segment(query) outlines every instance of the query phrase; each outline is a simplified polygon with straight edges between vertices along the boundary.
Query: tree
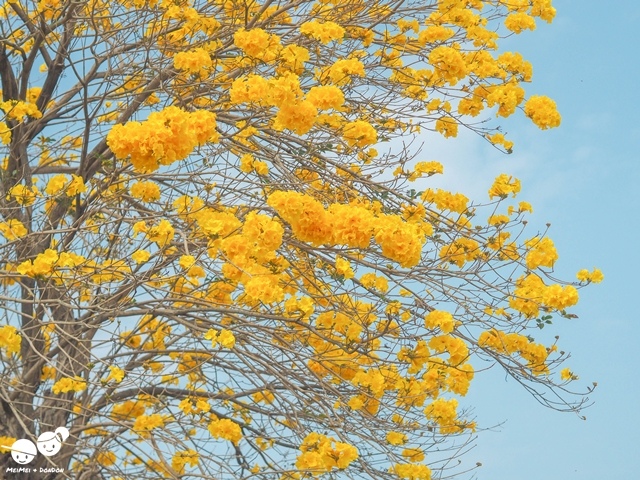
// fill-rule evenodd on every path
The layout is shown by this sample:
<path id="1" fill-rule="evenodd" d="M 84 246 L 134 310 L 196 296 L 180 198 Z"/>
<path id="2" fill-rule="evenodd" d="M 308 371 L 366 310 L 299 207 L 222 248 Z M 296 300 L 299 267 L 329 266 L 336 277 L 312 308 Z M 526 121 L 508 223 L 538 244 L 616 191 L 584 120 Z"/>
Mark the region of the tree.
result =
<path id="1" fill-rule="evenodd" d="M 564 283 L 551 277 L 558 254 L 545 232 L 524 235 L 530 204 L 507 205 L 520 189 L 520 181 L 504 173 L 489 188 L 489 203 L 472 203 L 464 194 L 429 188 L 429 176 L 443 173 L 443 164 L 418 158 L 414 143 L 422 129 L 455 138 L 459 128 L 468 128 L 507 153 L 513 147 L 490 118 L 522 112 L 543 130 L 560 124 L 554 101 L 540 95 L 526 99 L 522 83 L 531 81 L 532 67 L 520 54 L 497 50 L 501 37 L 535 28 L 536 18 L 550 23 L 555 13 L 550 0 L 308 1 L 10 0 L 2 5 L 0 63 L 2 86 L 0 228 L 2 299 L 0 405 L 2 409 L 1 446 L 65 426 L 70 432 L 57 456 L 37 455 L 29 467 L 63 469 L 42 474 L 47 479 L 175 478 L 266 479 L 324 478 L 429 479 L 460 473 L 454 461 L 475 437 L 476 425 L 455 399 L 466 394 L 476 369 L 498 364 L 549 407 L 579 412 L 586 399 L 567 386 L 576 375 L 560 366 L 567 355 L 534 339 L 536 332 L 578 302 L 577 287 L 603 279 L 599 270 L 578 272 L 578 282 Z M 1 468 L 15 467 L 6 447 L 0 457 Z"/>

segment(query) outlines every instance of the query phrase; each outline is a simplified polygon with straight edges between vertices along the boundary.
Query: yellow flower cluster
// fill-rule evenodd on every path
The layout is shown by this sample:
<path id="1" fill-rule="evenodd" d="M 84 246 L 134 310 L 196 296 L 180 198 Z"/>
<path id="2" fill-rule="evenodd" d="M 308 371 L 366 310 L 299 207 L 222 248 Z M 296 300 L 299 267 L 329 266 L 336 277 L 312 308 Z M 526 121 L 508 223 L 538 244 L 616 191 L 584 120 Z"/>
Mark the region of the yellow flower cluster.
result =
<path id="1" fill-rule="evenodd" d="M 204 48 L 197 48 L 192 50 L 177 53 L 174 57 L 174 66 L 176 69 L 185 71 L 192 74 L 196 74 L 202 76 L 206 75 L 208 71 L 213 65 L 210 55 Z"/>
<path id="2" fill-rule="evenodd" d="M 374 127 L 368 122 L 361 120 L 347 123 L 343 130 L 343 137 L 349 146 L 365 147 L 377 143 L 377 133 Z"/>
<path id="3" fill-rule="evenodd" d="M 506 28 L 515 33 L 518 34 L 525 30 L 535 30 L 536 26 L 535 19 L 531 16 L 523 12 L 516 12 L 518 13 L 513 13 L 507 16 L 504 23 Z"/>
<path id="4" fill-rule="evenodd" d="M 405 268 L 417 265 L 420 259 L 425 234 L 423 228 L 416 224 L 406 222 L 398 215 L 380 215 L 376 218 L 373 213 L 363 207 L 334 204 L 326 211 L 321 203 L 309 196 L 296 192 L 279 191 L 271 194 L 267 202 L 283 219 L 289 223 L 295 236 L 303 241 L 310 242 L 314 245 L 329 244 L 344 244 L 356 247 L 365 248 L 369 245 L 372 235 L 381 247 L 384 256 L 396 261 Z"/>
<path id="5" fill-rule="evenodd" d="M 9 453 L 11 450 L 11 445 L 17 440 L 15 437 L 1 436 L 0 437 L 0 453 Z"/>
<path id="6" fill-rule="evenodd" d="M 12 135 L 11 131 L 8 126 L 5 122 L 0 121 L 0 142 L 4 145 L 8 145 L 11 141 Z"/>
<path id="7" fill-rule="evenodd" d="M 368 248 L 370 244 L 374 228 L 374 224 L 375 220 L 374 215 L 370 210 L 362 206 L 349 204 L 337 204 L 331 204 L 328 210 L 332 232 L 332 242 L 356 248 Z"/>
<path id="8" fill-rule="evenodd" d="M 5 349 L 9 353 L 19 353 L 20 351 L 22 337 L 18 332 L 16 328 L 10 325 L 6 325 L 0 328 L 0 349 Z"/>
<path id="9" fill-rule="evenodd" d="M 145 402 L 138 400 L 128 400 L 124 402 L 116 404 L 113 406 L 111 415 L 113 419 L 118 421 L 134 419 L 135 418 L 143 418 L 147 404 Z M 141 420 L 142 424 L 146 420 Z"/>
<path id="10" fill-rule="evenodd" d="M 346 30 L 339 25 L 332 21 L 322 22 L 315 20 L 307 22 L 300 25 L 300 33 L 310 36 L 326 45 L 333 40 L 342 40 Z"/>
<path id="11" fill-rule="evenodd" d="M 58 265 L 59 257 L 57 252 L 52 249 L 47 249 L 45 252 L 38 254 L 33 261 L 27 260 L 18 265 L 17 270 L 20 274 L 34 277 L 40 275 L 45 275 L 50 274 L 54 271 L 54 266 Z"/>
<path id="12" fill-rule="evenodd" d="M 533 274 L 529 274 L 517 280 L 515 290 L 509 302 L 510 307 L 520 312 L 528 318 L 533 318 L 538 316 L 541 304 L 557 310 L 563 310 L 568 307 L 575 305 L 579 300 L 577 289 L 570 285 L 563 287 L 556 284 L 547 287 L 539 276 Z"/>
<path id="13" fill-rule="evenodd" d="M 524 109 L 525 113 L 539 128 L 544 130 L 549 128 L 553 128 L 559 126 L 561 122 L 561 117 L 557 110 L 556 103 L 551 99 L 545 96 L 532 96 L 526 103 Z"/>
<path id="14" fill-rule="evenodd" d="M 403 480 L 431 480 L 431 470 L 426 465 L 413 463 L 403 464 L 397 464 L 393 465 L 389 470 Z"/>
<path id="15" fill-rule="evenodd" d="M 125 373 L 120 367 L 114 365 L 110 365 L 112 366 L 109 366 L 109 375 L 102 381 L 105 383 L 110 382 L 108 381 L 112 380 L 117 383 L 119 383 L 124 379 Z"/>
<path id="16" fill-rule="evenodd" d="M 443 311 L 435 310 L 427 314 L 425 318 L 425 324 L 426 328 L 433 329 L 438 328 L 444 333 L 448 333 L 452 332 L 455 327 L 455 322 L 453 316 L 449 312 Z"/>
<path id="17" fill-rule="evenodd" d="M 509 194 L 513 194 L 514 198 L 521 188 L 521 185 L 519 180 L 510 176 L 506 174 L 501 174 L 495 179 L 493 184 L 489 190 L 489 195 L 490 199 L 497 197 L 506 198 Z"/>
<path id="18" fill-rule="evenodd" d="M 439 397 L 426 407 L 424 411 L 425 416 L 430 420 L 436 422 L 439 426 L 440 433 L 446 434 L 459 432 L 464 428 L 464 424 L 456 422 L 457 414 L 457 409 L 458 403 L 456 399 L 451 399 L 447 400 Z"/>
<path id="19" fill-rule="evenodd" d="M 462 363 L 468 359 L 469 354 L 469 350 L 466 344 L 462 339 L 447 335 L 440 335 L 432 338 L 429 342 L 429 347 L 438 353 L 447 353 L 449 356 L 448 364 L 454 367 L 459 367 Z"/>
<path id="20" fill-rule="evenodd" d="M 138 263 L 138 264 L 147 262 L 150 258 L 150 254 L 151 253 L 146 250 L 137 250 L 131 255 L 131 259 Z"/>
<path id="21" fill-rule="evenodd" d="M 318 246 L 324 243 L 330 243 L 332 239 L 332 232 L 330 215 L 326 211 L 321 203 L 309 196 L 299 193 L 290 191 L 288 192 L 279 191 L 271 194 L 268 198 L 267 202 L 271 207 L 275 209 L 280 216 L 291 225 L 294 235 L 302 241 L 309 242 L 314 246 Z"/>
<path id="22" fill-rule="evenodd" d="M 485 137 L 494 145 L 501 145 L 509 152 L 511 151 L 513 146 L 513 142 L 506 139 L 503 133 L 498 133 Z"/>
<path id="23" fill-rule="evenodd" d="M 211 406 L 208 401 L 202 398 L 195 400 L 195 406 L 194 401 L 190 398 L 184 398 L 178 406 L 185 414 L 190 415 L 194 415 L 198 413 L 206 413 L 211 410 Z"/>
<path id="24" fill-rule="evenodd" d="M 66 393 L 71 391 L 76 392 L 80 392 L 86 389 L 87 385 L 85 381 L 80 377 L 73 378 L 63 378 L 54 383 L 52 387 L 52 393 L 57 394 Z"/>
<path id="25" fill-rule="evenodd" d="M 269 81 L 260 75 L 251 74 L 237 79 L 232 83 L 229 93 L 231 104 L 254 103 L 261 105 L 267 105 L 268 94 L 270 89 L 270 85 Z"/>
<path id="26" fill-rule="evenodd" d="M 462 267 L 466 262 L 475 260 L 482 257 L 483 253 L 478 242 L 473 239 L 461 237 L 449 244 L 442 247 L 439 254 L 441 258 L 448 262 L 455 264 L 459 267 Z"/>
<path id="27" fill-rule="evenodd" d="M 35 201 L 37 197 L 41 195 L 37 187 L 35 186 L 28 186 L 21 184 L 17 184 L 12 187 L 9 190 L 6 198 L 8 199 L 13 198 L 19 205 L 26 206 L 31 206 Z"/>
<path id="28" fill-rule="evenodd" d="M 467 210 L 469 199 L 464 195 L 460 193 L 453 193 L 439 189 L 436 190 L 426 189 L 421 196 L 421 199 L 425 202 L 435 203 L 437 208 L 441 210 L 450 210 L 450 211 L 462 214 Z"/>
<path id="29" fill-rule="evenodd" d="M 514 113 L 518 105 L 520 105 L 524 99 L 525 95 L 525 91 L 514 80 L 501 85 L 493 85 L 486 87 L 479 87 L 475 92 L 477 96 L 483 97 L 488 107 L 498 106 L 496 116 L 508 117 Z"/>
<path id="30" fill-rule="evenodd" d="M 406 434 L 398 432 L 393 431 L 389 431 L 386 436 L 386 440 L 389 444 L 394 445 L 396 446 L 405 444 L 408 440 Z"/>
<path id="31" fill-rule="evenodd" d="M 139 222 L 138 224 L 134 225 L 134 236 L 139 231 L 144 232 L 149 240 L 156 243 L 160 247 L 162 248 L 168 245 L 173 239 L 175 235 L 175 230 L 172 224 L 167 220 L 163 218 L 157 225 L 150 227 L 146 226 L 145 222 Z M 139 227 L 136 229 L 136 225 Z"/>
<path id="32" fill-rule="evenodd" d="M 533 71 L 531 63 L 525 60 L 520 53 L 509 52 L 505 52 L 498 57 L 497 61 L 499 65 L 505 72 L 502 77 L 507 78 L 507 71 L 513 75 L 517 75 L 521 77 L 523 81 L 527 82 L 531 81 Z"/>
<path id="33" fill-rule="evenodd" d="M 560 373 L 561 379 L 566 381 L 577 380 L 578 376 L 573 373 L 569 368 L 563 368 Z"/>
<path id="34" fill-rule="evenodd" d="M 360 279 L 362 285 L 367 288 L 374 288 L 380 292 L 385 293 L 388 291 L 389 287 L 387 279 L 384 277 L 376 275 L 375 273 L 370 272 L 363 275 Z"/>
<path id="35" fill-rule="evenodd" d="M 107 467 L 112 465 L 115 464 L 115 463 L 117 459 L 114 453 L 110 451 L 100 451 L 96 456 L 96 462 L 103 466 Z"/>
<path id="36" fill-rule="evenodd" d="M 544 345 L 535 343 L 531 341 L 525 336 L 515 333 L 506 333 L 496 329 L 492 329 L 481 333 L 478 340 L 478 346 L 485 348 L 489 348 L 494 351 L 511 355 L 515 353 L 519 354 L 523 359 L 527 360 L 527 366 L 534 374 L 538 375 L 547 374 L 549 370 L 546 362 L 549 352 Z"/>
<path id="37" fill-rule="evenodd" d="M 171 464 L 172 468 L 180 475 L 184 475 L 187 465 L 194 467 L 198 465 L 199 461 L 199 454 L 195 450 L 189 449 L 187 450 L 179 451 L 172 457 Z"/>
<path id="38" fill-rule="evenodd" d="M 0 110 L 4 111 L 6 115 L 6 118 L 20 122 L 27 116 L 38 119 L 42 117 L 42 112 L 40 112 L 35 104 L 16 100 L 7 100 L 9 101 L 0 102 Z"/>
<path id="39" fill-rule="evenodd" d="M 354 273 L 350 262 L 342 257 L 336 257 L 335 268 L 337 274 L 342 276 L 345 279 L 349 279 L 354 277 Z"/>
<path id="40" fill-rule="evenodd" d="M 339 59 L 326 69 L 322 77 L 324 79 L 329 79 L 334 85 L 346 85 L 351 83 L 351 77 L 355 75 L 361 77 L 365 76 L 364 64 L 356 58 Z"/>
<path id="41" fill-rule="evenodd" d="M 269 171 L 268 164 L 267 166 L 266 162 L 256 160 L 251 154 L 244 154 L 240 159 L 240 170 L 246 173 L 250 173 L 254 171 L 259 175 L 267 175 Z"/>
<path id="42" fill-rule="evenodd" d="M 432 25 L 423 30 L 419 32 L 418 37 L 418 42 L 421 46 L 425 46 L 428 43 L 443 42 L 447 40 L 455 35 L 455 31 L 450 28 L 445 27 L 437 25 Z"/>
<path id="43" fill-rule="evenodd" d="M 275 60 L 281 47 L 280 43 L 280 39 L 276 34 L 271 34 L 260 28 L 254 28 L 250 30 L 241 29 L 235 32 L 234 37 L 234 44 L 250 57 L 252 57 L 267 62 Z"/>
<path id="44" fill-rule="evenodd" d="M 354 461 L 358 458 L 359 454 L 357 448 L 349 444 L 341 442 L 337 442 L 334 438 L 313 432 L 305 437 L 300 447 L 301 452 L 296 461 L 296 468 L 310 472 L 313 476 L 319 476 L 326 472 L 331 472 L 334 468 L 341 469 L 345 469 Z"/>
<path id="45" fill-rule="evenodd" d="M 130 189 L 130 192 L 133 197 L 141 200 L 144 202 L 151 202 L 156 201 L 160 199 L 161 194 L 159 186 L 155 182 L 149 181 L 140 181 L 133 184 Z"/>
<path id="46" fill-rule="evenodd" d="M 551 239 L 546 237 L 541 239 L 535 237 L 526 241 L 525 244 L 530 249 L 526 257 L 526 264 L 529 269 L 533 270 L 541 266 L 548 267 L 553 267 L 554 263 L 559 258 L 553 242 Z"/>
<path id="47" fill-rule="evenodd" d="M 10 241 L 15 240 L 24 236 L 29 233 L 22 222 L 16 219 L 10 219 L 6 222 L 0 223 L 0 232 L 6 239 Z"/>
<path id="48" fill-rule="evenodd" d="M 289 129 L 300 135 L 307 133 L 313 126 L 318 115 L 317 109 L 313 101 L 304 99 L 298 76 L 291 72 L 286 72 L 279 76 L 268 80 L 257 75 L 250 75 L 234 80 L 230 90 L 230 99 L 233 104 L 248 103 L 257 103 L 261 105 L 278 107 L 279 109 L 273 121 L 274 128 L 278 130 Z M 337 105 L 340 100 L 336 91 L 326 91 L 322 94 L 316 91 L 311 95 L 317 101 L 322 100 Z"/>
<path id="49" fill-rule="evenodd" d="M 547 22 L 551 22 L 556 14 L 556 9 L 552 5 L 552 0 L 533 0 L 531 8 L 530 15 L 538 17 Z"/>
<path id="50" fill-rule="evenodd" d="M 435 174 L 442 174 L 444 170 L 443 166 L 440 162 L 434 161 L 423 161 L 416 164 L 413 170 L 408 178 L 408 180 L 412 182 L 420 178 L 425 174 L 428 176 L 431 176 Z"/>
<path id="51" fill-rule="evenodd" d="M 273 127 L 279 131 L 286 129 L 292 130 L 299 135 L 304 135 L 312 128 L 317 118 L 318 112 L 315 106 L 309 100 L 303 100 L 295 104 L 285 104 L 281 106 L 274 120 Z"/>
<path id="52" fill-rule="evenodd" d="M 123 125 L 115 125 L 107 136 L 107 143 L 116 157 L 121 160 L 130 157 L 131 162 L 136 170 L 145 173 L 157 170 L 160 165 L 169 165 L 174 162 L 186 158 L 193 150 L 197 146 L 216 139 L 216 127 L 215 114 L 209 111 L 199 110 L 192 112 L 187 112 L 175 106 L 170 106 L 162 111 L 151 113 L 145 122 L 129 122 Z"/>
<path id="53" fill-rule="evenodd" d="M 227 419 L 213 419 L 208 426 L 208 430 L 213 438 L 227 440 L 231 442 L 236 446 L 243 437 L 242 431 L 239 425 L 231 420 Z"/>
<path id="54" fill-rule="evenodd" d="M 325 86 L 319 86 L 313 87 L 306 93 L 306 99 L 312 103 L 318 110 L 337 109 L 341 107 L 345 102 L 345 98 L 343 92 L 339 87 L 332 85 Z"/>
<path id="55" fill-rule="evenodd" d="M 576 275 L 578 280 L 582 282 L 587 282 L 600 283 L 604 278 L 604 274 L 597 268 L 590 272 L 586 269 L 581 269 Z"/>
<path id="56" fill-rule="evenodd" d="M 211 341 L 211 346 L 212 348 L 219 344 L 223 347 L 229 349 L 234 348 L 236 340 L 235 337 L 231 331 L 223 329 L 219 332 L 212 329 L 210 329 L 205 333 L 204 338 Z"/>
<path id="57" fill-rule="evenodd" d="M 450 85 L 454 85 L 459 81 L 466 77 L 468 72 L 468 68 L 463 56 L 457 49 L 446 46 L 438 46 L 429 53 L 429 62 L 434 68 L 436 73 L 443 81 L 447 81 Z"/>
<path id="58" fill-rule="evenodd" d="M 417 265 L 420 261 L 422 249 L 425 239 L 422 229 L 418 225 L 405 222 L 399 217 L 394 215 L 384 215 L 378 218 L 379 222 L 375 236 L 375 240 L 381 247 L 384 256 L 397 262 L 404 268 L 410 268 Z"/>
<path id="59" fill-rule="evenodd" d="M 164 427 L 165 423 L 165 418 L 160 414 L 155 413 L 150 415 L 141 415 L 137 417 L 132 427 L 131 426 L 132 431 L 138 435 L 143 438 L 147 438 L 150 432 L 155 429 Z"/>
<path id="60" fill-rule="evenodd" d="M 298 45 L 289 44 L 280 51 L 280 59 L 283 65 L 283 68 L 298 74 L 302 73 L 304 70 L 304 66 L 305 62 L 309 61 L 310 57 L 309 51 L 305 48 Z"/>

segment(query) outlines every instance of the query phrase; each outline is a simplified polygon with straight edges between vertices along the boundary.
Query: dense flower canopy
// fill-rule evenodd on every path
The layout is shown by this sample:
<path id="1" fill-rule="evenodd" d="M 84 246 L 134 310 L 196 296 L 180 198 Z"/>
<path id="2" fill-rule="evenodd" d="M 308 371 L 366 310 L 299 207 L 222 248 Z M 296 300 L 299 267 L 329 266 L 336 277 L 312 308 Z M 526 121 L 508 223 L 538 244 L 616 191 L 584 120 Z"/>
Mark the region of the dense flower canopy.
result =
<path id="1" fill-rule="evenodd" d="M 550 237 L 523 228 L 534 207 L 518 198 L 520 181 L 506 173 L 497 177 L 482 200 L 430 186 L 429 177 L 446 173 L 446 164 L 416 156 L 410 141 L 425 132 L 451 139 L 466 128 L 507 153 L 515 147 L 496 122 L 515 114 L 524 115 L 542 130 L 561 124 L 555 102 L 543 95 L 528 95 L 523 86 L 532 80 L 532 65 L 518 53 L 499 50 L 500 38 L 534 29 L 539 21 L 551 22 L 556 12 L 549 0 L 329 1 L 179 0 L 59 1 L 10 0 L 0 5 L 0 161 L 0 273 L 2 308 L 0 339 L 1 446 L 65 425 L 71 431 L 59 456 L 35 458 L 35 466 L 59 465 L 75 479 L 172 478 L 269 479 L 336 478 L 426 480 L 459 473 L 450 461 L 474 438 L 477 425 L 457 401 L 469 392 L 476 372 L 498 364 L 549 407 L 577 412 L 585 400 L 568 389 L 577 376 L 563 363 L 567 356 L 555 345 L 536 341 L 536 333 L 568 313 L 578 300 L 578 287 L 603 280 L 600 270 L 579 270 L 576 282 L 561 282 L 551 275 L 559 256 Z M 12 464 L 4 448 L 0 466 Z"/>

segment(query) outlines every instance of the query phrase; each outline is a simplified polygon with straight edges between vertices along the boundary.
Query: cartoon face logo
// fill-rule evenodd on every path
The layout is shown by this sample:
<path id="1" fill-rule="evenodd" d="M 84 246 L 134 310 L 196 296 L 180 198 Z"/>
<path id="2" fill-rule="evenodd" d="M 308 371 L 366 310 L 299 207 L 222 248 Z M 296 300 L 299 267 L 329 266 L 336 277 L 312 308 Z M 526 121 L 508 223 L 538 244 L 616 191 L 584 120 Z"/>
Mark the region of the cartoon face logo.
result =
<path id="1" fill-rule="evenodd" d="M 11 447 L 11 454 L 14 460 L 19 464 L 25 465 L 31 462 L 35 457 L 37 453 L 36 447 L 34 443 L 27 439 L 20 439 L 15 441 Z"/>
<path id="2" fill-rule="evenodd" d="M 37 438 L 37 448 L 40 453 L 46 456 L 52 456 L 56 454 L 60 451 L 62 444 L 69 436 L 69 432 L 67 428 L 63 427 L 59 427 L 53 432 L 44 432 Z"/>

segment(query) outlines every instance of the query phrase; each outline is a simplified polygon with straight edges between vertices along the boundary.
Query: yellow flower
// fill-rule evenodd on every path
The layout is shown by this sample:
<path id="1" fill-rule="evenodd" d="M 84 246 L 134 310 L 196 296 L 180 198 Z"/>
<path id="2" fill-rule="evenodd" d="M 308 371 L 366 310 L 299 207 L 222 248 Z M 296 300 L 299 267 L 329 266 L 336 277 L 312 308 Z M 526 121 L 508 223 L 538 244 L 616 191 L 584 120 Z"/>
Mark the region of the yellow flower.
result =
<path id="1" fill-rule="evenodd" d="M 352 269 L 349 261 L 341 257 L 336 257 L 336 272 L 340 275 L 342 275 L 345 279 L 349 279 L 354 277 L 354 273 Z"/>
<path id="2" fill-rule="evenodd" d="M 135 198 L 139 199 L 145 202 L 150 202 L 159 200 L 161 195 L 159 187 L 155 182 L 147 181 L 142 182 L 137 182 L 132 185 L 130 189 L 131 195 Z"/>
<path id="3" fill-rule="evenodd" d="M 85 390 L 87 386 L 86 382 L 80 377 L 76 377 L 74 378 L 63 378 L 58 381 L 53 385 L 52 390 L 53 393 L 56 394 L 66 393 L 71 391 L 75 392 L 79 392 Z"/>
<path id="4" fill-rule="evenodd" d="M 306 99 L 309 101 L 319 110 L 336 109 L 340 107 L 344 104 L 345 100 L 344 94 L 340 88 L 332 85 L 320 86 L 313 87 L 307 92 Z"/>
<path id="5" fill-rule="evenodd" d="M 4 145 L 8 145 L 11 141 L 12 135 L 11 131 L 5 122 L 0 122 L 0 142 Z"/>
<path id="6" fill-rule="evenodd" d="M 27 235 L 28 232 L 21 221 L 16 219 L 10 219 L 6 222 L 0 223 L 0 232 L 7 240 L 12 241 Z"/>
<path id="7" fill-rule="evenodd" d="M 114 453 L 110 451 L 106 451 L 108 452 L 99 452 L 96 457 L 96 462 L 105 467 L 111 466 L 117 461 L 116 457 Z"/>
<path id="8" fill-rule="evenodd" d="M 70 197 L 87 191 L 87 188 L 83 181 L 82 177 L 72 174 L 72 179 L 66 190 L 66 194 Z"/>
<path id="9" fill-rule="evenodd" d="M 409 463 L 407 464 L 393 464 L 395 465 L 389 469 L 396 475 L 401 479 L 406 480 L 431 480 L 431 471 L 428 466 L 421 464 L 417 464 Z"/>
<path id="10" fill-rule="evenodd" d="M 158 414 L 154 414 L 150 415 L 141 415 L 137 417 L 132 427 L 133 432 L 138 434 L 143 438 L 147 437 L 149 432 L 155 429 L 164 427 L 164 419 L 162 415 Z"/>
<path id="11" fill-rule="evenodd" d="M 389 444 L 394 445 L 402 445 L 406 443 L 407 441 L 407 437 L 405 434 L 393 431 L 391 431 L 387 433 L 386 439 Z"/>
<path id="12" fill-rule="evenodd" d="M 125 375 L 125 371 L 120 368 L 117 366 L 113 365 L 109 367 L 110 372 L 109 374 L 104 381 L 105 383 L 113 379 L 116 383 L 120 383 L 123 379 Z"/>
<path id="13" fill-rule="evenodd" d="M 34 203 L 36 198 L 40 193 L 35 186 L 30 187 L 21 184 L 17 184 L 12 187 L 8 192 L 7 199 L 11 197 L 15 199 L 17 203 L 23 206 L 30 206 Z"/>
<path id="14" fill-rule="evenodd" d="M 148 251 L 144 250 L 138 250 L 132 254 L 131 257 L 136 263 L 141 264 L 139 263 L 144 263 L 148 261 L 150 257 L 150 253 Z"/>
<path id="15" fill-rule="evenodd" d="M 449 333 L 453 331 L 455 327 L 455 322 L 452 315 L 448 312 L 435 310 L 427 314 L 425 318 L 425 326 L 430 329 L 439 328 L 444 333 Z"/>
<path id="16" fill-rule="evenodd" d="M 174 67 L 179 70 L 183 70 L 194 74 L 205 75 L 208 69 L 212 67 L 213 63 L 208 52 L 202 48 L 197 48 L 189 51 L 177 53 L 174 57 Z"/>
<path id="17" fill-rule="evenodd" d="M 558 255 L 552 240 L 546 237 L 540 240 L 537 236 L 525 242 L 525 245 L 530 248 L 530 250 L 526 258 L 527 267 L 532 270 L 533 270 L 541 266 L 549 267 L 553 267 L 554 263 L 558 259 Z"/>
<path id="18" fill-rule="evenodd" d="M 227 419 L 217 419 L 210 422 L 208 429 L 212 437 L 218 439 L 224 439 L 230 441 L 236 446 L 243 437 L 241 429 L 239 425 L 231 420 Z"/>
<path id="19" fill-rule="evenodd" d="M 343 137 L 349 146 L 365 147 L 377 143 L 377 133 L 374 127 L 366 121 L 358 120 L 357 121 L 351 122 L 346 125 L 343 130 Z"/>
<path id="20" fill-rule="evenodd" d="M 231 331 L 224 329 L 222 329 L 217 338 L 218 343 L 225 348 L 230 349 L 234 347 L 236 341 L 235 337 Z"/>
<path id="21" fill-rule="evenodd" d="M 442 134 L 446 138 L 452 137 L 456 137 L 458 132 L 458 124 L 454 118 L 448 117 L 440 117 L 436 122 L 435 127 L 436 131 Z"/>
<path id="22" fill-rule="evenodd" d="M 489 191 L 489 195 L 490 199 L 497 197 L 506 198 L 509 194 L 513 194 L 514 198 L 521 188 L 520 181 L 517 179 L 512 177 L 505 174 L 501 174 L 495 179 L 493 184 Z"/>
<path id="23" fill-rule="evenodd" d="M 1 436 L 0 437 L 0 453 L 9 453 L 11 450 L 11 445 L 17 440 L 15 437 Z"/>
<path id="24" fill-rule="evenodd" d="M 198 466 L 199 460 L 199 454 L 195 450 L 189 449 L 187 450 L 179 451 L 172 457 L 171 466 L 178 474 L 183 475 L 185 471 L 187 464 L 192 467 Z"/>
<path id="25" fill-rule="evenodd" d="M 522 12 L 514 13 L 507 16 L 504 23 L 506 28 L 517 34 L 521 33 L 524 30 L 535 30 L 536 26 L 535 19 L 527 14 Z"/>
<path id="26" fill-rule="evenodd" d="M 246 53 L 249 57 L 253 57 L 268 62 L 275 60 L 278 52 L 281 48 L 280 39 L 277 35 L 271 34 L 260 28 L 254 28 L 250 30 L 246 30 L 243 28 L 235 32 L 234 37 L 234 44 Z"/>
<path id="27" fill-rule="evenodd" d="M 49 181 L 45 189 L 45 193 L 50 196 L 54 196 L 63 189 L 68 181 L 67 175 L 60 174 L 52 177 Z"/>
<path id="28" fill-rule="evenodd" d="M 424 452 L 419 448 L 407 448 L 402 451 L 402 456 L 413 462 L 419 462 L 424 460 L 425 456 Z"/>
<path id="29" fill-rule="evenodd" d="M 557 110 L 556 103 L 551 99 L 545 96 L 532 96 L 526 103 L 524 109 L 525 114 L 542 130 L 559 126 L 561 122 L 561 117 Z"/>
<path id="30" fill-rule="evenodd" d="M 569 368 L 564 368 L 566 369 L 561 370 L 560 375 L 562 380 L 569 381 L 578 379 L 578 376 L 573 373 Z"/>
<path id="31" fill-rule="evenodd" d="M 0 349 L 6 349 L 8 353 L 20 353 L 21 341 L 22 337 L 18 332 L 16 328 L 10 325 L 6 325 L 0 328 Z"/>
<path id="32" fill-rule="evenodd" d="M 325 44 L 327 44 L 333 40 L 340 40 L 344 37 L 345 31 L 342 27 L 332 21 L 322 22 L 315 20 L 303 23 L 300 27 L 300 32 L 306 35 L 308 35 Z"/>

